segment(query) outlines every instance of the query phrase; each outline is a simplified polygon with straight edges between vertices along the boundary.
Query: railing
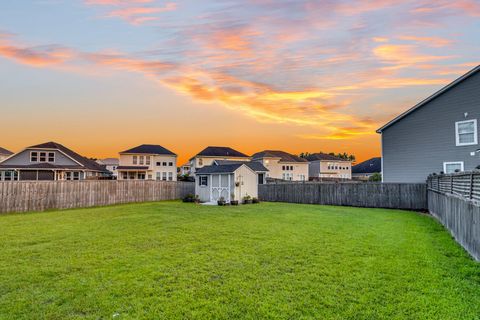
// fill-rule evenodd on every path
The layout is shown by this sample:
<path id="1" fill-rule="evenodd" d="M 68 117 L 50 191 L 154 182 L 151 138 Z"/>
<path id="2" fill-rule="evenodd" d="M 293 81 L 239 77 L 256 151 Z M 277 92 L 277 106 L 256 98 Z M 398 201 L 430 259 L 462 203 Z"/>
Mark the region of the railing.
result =
<path id="1" fill-rule="evenodd" d="M 428 189 L 432 191 L 438 192 L 444 194 L 449 194 L 459 196 L 463 198 L 478 201 L 480 201 L 480 172 L 473 171 L 475 172 L 469 172 L 459 173 L 444 175 L 433 175 L 429 176 L 427 183 Z"/>

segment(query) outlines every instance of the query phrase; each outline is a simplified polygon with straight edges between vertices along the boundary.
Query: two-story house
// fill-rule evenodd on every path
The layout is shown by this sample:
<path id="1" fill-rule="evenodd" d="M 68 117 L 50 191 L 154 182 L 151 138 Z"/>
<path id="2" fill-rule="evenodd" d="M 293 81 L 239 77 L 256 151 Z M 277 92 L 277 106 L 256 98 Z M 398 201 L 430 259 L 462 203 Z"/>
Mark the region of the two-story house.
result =
<path id="1" fill-rule="evenodd" d="M 208 146 L 208 147 L 204 149 L 198 153 L 189 160 L 190 170 L 190 174 L 193 175 L 195 174 L 196 170 L 203 167 L 212 165 L 215 160 L 245 161 L 250 161 L 251 158 L 245 154 L 233 149 L 229 147 Z"/>
<path id="2" fill-rule="evenodd" d="M 0 148 L 0 162 L 1 162 L 13 154 L 14 153 L 10 151 L 1 147 Z"/>
<path id="3" fill-rule="evenodd" d="M 314 180 L 318 180 L 323 178 L 344 179 L 352 179 L 352 161 L 344 159 L 328 154 L 320 153 L 316 153 L 310 155 L 306 157 L 309 163 L 309 175 L 310 179 Z"/>
<path id="4" fill-rule="evenodd" d="M 267 178 L 276 179 L 295 181 L 307 181 L 309 176 L 309 165 L 307 160 L 283 151 L 275 150 L 263 150 L 265 151 L 258 152 L 252 155 L 252 161 L 256 161 L 260 162 L 268 169 Z"/>
<path id="5" fill-rule="evenodd" d="M 480 165 L 480 160 L 478 132 L 478 122 L 480 118 L 480 65 L 392 120 L 376 131 L 381 134 L 382 146 L 382 176 L 384 182 L 394 182 L 421 183 L 425 182 L 429 174 L 442 172 L 449 173 L 472 170 Z"/>
<path id="6" fill-rule="evenodd" d="M 177 155 L 171 151 L 159 145 L 145 144 L 120 152 L 119 165 L 117 168 L 118 174 L 118 180 L 152 180 L 177 181 Z"/>
<path id="7" fill-rule="evenodd" d="M 49 142 L 28 147 L 21 151 L 11 156 L 0 163 L 0 181 L 25 180 L 75 180 L 98 179 L 109 174 L 105 169 L 94 161 L 82 156 L 68 148 L 56 142 Z"/>

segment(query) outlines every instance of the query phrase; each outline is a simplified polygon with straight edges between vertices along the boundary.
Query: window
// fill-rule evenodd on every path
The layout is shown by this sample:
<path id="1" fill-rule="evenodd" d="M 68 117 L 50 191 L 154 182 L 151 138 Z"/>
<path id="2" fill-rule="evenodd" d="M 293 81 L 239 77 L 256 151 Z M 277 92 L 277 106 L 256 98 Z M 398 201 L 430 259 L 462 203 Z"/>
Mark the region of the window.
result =
<path id="1" fill-rule="evenodd" d="M 477 120 L 471 120 L 456 122 L 456 146 L 477 145 Z"/>
<path id="2" fill-rule="evenodd" d="M 150 156 L 146 156 L 146 165 L 150 165 L 151 161 L 151 157 Z"/>
<path id="3" fill-rule="evenodd" d="M 290 170 L 294 171 L 293 170 L 293 166 L 290 166 Z"/>
<path id="4" fill-rule="evenodd" d="M 285 170 L 285 166 L 282 166 L 282 170 Z"/>
<path id="5" fill-rule="evenodd" d="M 39 155 L 39 161 L 41 162 L 45 162 L 47 161 L 47 157 L 46 152 L 40 152 Z"/>
<path id="6" fill-rule="evenodd" d="M 80 172 L 73 172 L 73 180 L 80 180 Z"/>
<path id="7" fill-rule="evenodd" d="M 173 174 L 174 173 L 170 172 L 168 174 L 168 179 L 169 181 L 173 181 Z"/>
<path id="8" fill-rule="evenodd" d="M 150 180 L 152 180 L 152 176 L 153 177 L 150 173 L 148 176 L 149 181 Z"/>
<path id="9" fill-rule="evenodd" d="M 137 175 L 137 179 L 141 180 L 145 180 L 145 173 L 138 173 Z"/>
<path id="10" fill-rule="evenodd" d="M 4 179 L 5 181 L 9 181 L 12 180 L 12 172 L 10 171 L 5 171 L 4 175 Z"/>
<path id="11" fill-rule="evenodd" d="M 167 172 L 162 172 L 162 179 L 163 181 L 167 181 Z"/>
<path id="12" fill-rule="evenodd" d="M 123 179 L 127 180 L 128 178 L 128 173 L 126 172 L 124 172 L 122 173 Z"/>
<path id="13" fill-rule="evenodd" d="M 144 156 L 139 156 L 139 164 L 142 165 L 144 164 Z"/>
<path id="14" fill-rule="evenodd" d="M 173 162 L 169 162 L 169 166 L 173 166 Z"/>
<path id="15" fill-rule="evenodd" d="M 167 166 L 167 162 L 163 162 L 162 164 L 163 166 Z"/>
<path id="16" fill-rule="evenodd" d="M 135 166 L 137 163 L 137 156 L 133 156 L 133 161 L 132 161 Z"/>
<path id="17" fill-rule="evenodd" d="M 161 172 L 156 172 L 156 180 L 161 180 Z"/>
<path id="18" fill-rule="evenodd" d="M 33 162 L 37 162 L 38 160 L 38 153 L 36 152 L 31 152 L 30 157 L 31 155 L 31 160 L 29 161 Z"/>
<path id="19" fill-rule="evenodd" d="M 444 162 L 443 167 L 444 165 L 444 172 L 447 174 L 464 171 L 464 162 Z"/>
<path id="20" fill-rule="evenodd" d="M 53 152 L 49 152 L 48 155 L 48 162 L 55 162 L 55 153 Z"/>
<path id="21" fill-rule="evenodd" d="M 199 179 L 199 186 L 208 186 L 208 177 L 206 176 L 200 176 Z"/>
<path id="22" fill-rule="evenodd" d="M 203 159 L 201 158 L 199 158 L 198 161 L 199 166 L 203 166 Z"/>
<path id="23" fill-rule="evenodd" d="M 156 162 L 156 166 L 161 166 L 161 162 Z"/>

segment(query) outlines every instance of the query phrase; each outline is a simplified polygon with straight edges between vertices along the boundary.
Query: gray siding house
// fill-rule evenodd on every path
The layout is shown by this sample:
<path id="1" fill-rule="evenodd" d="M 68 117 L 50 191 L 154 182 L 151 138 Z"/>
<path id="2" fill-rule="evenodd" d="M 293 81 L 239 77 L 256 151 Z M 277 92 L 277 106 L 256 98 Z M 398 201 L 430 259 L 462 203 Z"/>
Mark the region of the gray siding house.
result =
<path id="1" fill-rule="evenodd" d="M 382 146 L 382 174 L 384 182 L 425 182 L 428 174 L 444 172 L 448 173 L 473 170 L 480 164 L 480 157 L 478 141 L 478 123 L 480 119 L 480 65 L 472 70 L 377 130 L 381 134 Z"/>
<path id="2" fill-rule="evenodd" d="M 97 163 L 80 155 L 60 144 L 55 142 L 49 142 L 28 147 L 21 151 L 11 156 L 0 163 L 0 181 L 7 181 L 24 180 L 28 181 L 37 180 L 75 180 L 98 179 L 107 175 L 108 171 Z"/>

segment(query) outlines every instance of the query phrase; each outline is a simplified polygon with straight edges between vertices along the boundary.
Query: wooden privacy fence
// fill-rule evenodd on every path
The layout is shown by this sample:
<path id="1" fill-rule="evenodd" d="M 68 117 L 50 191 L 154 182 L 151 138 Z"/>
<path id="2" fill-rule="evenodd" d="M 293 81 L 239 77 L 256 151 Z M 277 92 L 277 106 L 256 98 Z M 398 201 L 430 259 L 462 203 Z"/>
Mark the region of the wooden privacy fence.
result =
<path id="1" fill-rule="evenodd" d="M 426 184 L 384 183 L 304 183 L 300 184 L 296 183 L 288 184 L 267 184 L 259 186 L 259 199 L 266 201 L 298 203 L 363 207 L 380 208 L 390 208 L 414 210 L 422 210 L 427 209 Z"/>
<path id="2" fill-rule="evenodd" d="M 451 233 L 455 238 L 475 259 L 480 260 L 480 174 L 477 172 L 435 176 L 430 176 L 427 181 L 428 189 L 428 204 L 430 213 L 438 219 Z"/>
<path id="3" fill-rule="evenodd" d="M 51 209 L 63 209 L 110 205 L 116 204 L 179 199 L 190 193 L 194 193 L 195 187 L 193 182 L 140 181 L 126 180 L 124 181 L 64 181 L 0 182 L 0 213 L 13 212 L 41 211 Z"/>

